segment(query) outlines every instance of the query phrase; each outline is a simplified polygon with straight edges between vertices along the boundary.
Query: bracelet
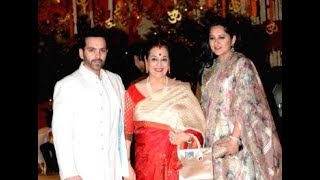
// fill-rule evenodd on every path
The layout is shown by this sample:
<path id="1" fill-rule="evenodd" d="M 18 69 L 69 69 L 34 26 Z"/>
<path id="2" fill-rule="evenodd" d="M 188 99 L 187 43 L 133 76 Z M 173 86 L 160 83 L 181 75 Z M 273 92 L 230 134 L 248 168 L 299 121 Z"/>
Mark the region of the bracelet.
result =
<path id="1" fill-rule="evenodd" d="M 235 137 L 230 135 L 229 137 L 237 142 L 239 146 L 241 145 L 241 141 L 240 138 Z"/>
<path id="2" fill-rule="evenodd" d="M 191 144 L 193 142 L 193 138 L 191 136 L 191 139 L 186 142 L 189 144 Z"/>

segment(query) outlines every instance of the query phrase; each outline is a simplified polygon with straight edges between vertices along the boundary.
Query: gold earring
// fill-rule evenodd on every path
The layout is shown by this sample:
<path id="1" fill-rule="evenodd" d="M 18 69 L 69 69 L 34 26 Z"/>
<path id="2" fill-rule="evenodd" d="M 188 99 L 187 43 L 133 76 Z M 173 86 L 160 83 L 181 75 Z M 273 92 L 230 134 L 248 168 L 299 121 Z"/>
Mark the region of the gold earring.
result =
<path id="1" fill-rule="evenodd" d="M 234 46 L 231 46 L 231 52 L 234 52 L 235 51 Z"/>

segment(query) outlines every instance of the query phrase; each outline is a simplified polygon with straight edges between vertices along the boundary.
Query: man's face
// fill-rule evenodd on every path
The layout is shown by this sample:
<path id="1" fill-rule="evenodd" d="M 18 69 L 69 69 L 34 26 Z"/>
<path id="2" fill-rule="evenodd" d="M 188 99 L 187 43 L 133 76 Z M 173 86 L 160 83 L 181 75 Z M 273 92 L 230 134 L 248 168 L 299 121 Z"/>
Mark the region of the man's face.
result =
<path id="1" fill-rule="evenodd" d="M 83 58 L 84 65 L 92 71 L 98 74 L 105 63 L 105 62 L 107 55 L 108 50 L 107 47 L 105 39 L 102 37 L 87 37 L 85 40 L 86 44 L 83 50 L 81 48 L 79 51 L 79 55 L 82 60 Z"/>

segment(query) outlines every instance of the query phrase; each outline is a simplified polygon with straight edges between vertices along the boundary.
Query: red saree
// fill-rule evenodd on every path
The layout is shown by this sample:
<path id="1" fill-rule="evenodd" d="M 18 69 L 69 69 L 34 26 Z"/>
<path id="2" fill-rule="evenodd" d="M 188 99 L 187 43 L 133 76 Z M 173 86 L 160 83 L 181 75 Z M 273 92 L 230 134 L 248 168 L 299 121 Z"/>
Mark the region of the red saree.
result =
<path id="1" fill-rule="evenodd" d="M 146 99 L 137 89 L 135 85 L 131 85 L 128 89 L 125 95 L 125 134 L 135 134 L 135 146 L 134 144 L 135 152 L 135 171 L 137 180 L 178 180 L 178 170 L 183 167 L 177 157 L 177 146 L 170 143 L 168 135 L 171 128 L 170 124 L 162 123 L 158 121 L 152 121 L 144 119 L 136 119 L 137 115 L 135 113 L 137 109 L 136 105 L 141 101 Z M 194 127 L 190 129 L 184 129 L 184 131 L 192 134 L 198 137 L 201 143 L 203 142 L 203 129 L 197 131 Z"/>

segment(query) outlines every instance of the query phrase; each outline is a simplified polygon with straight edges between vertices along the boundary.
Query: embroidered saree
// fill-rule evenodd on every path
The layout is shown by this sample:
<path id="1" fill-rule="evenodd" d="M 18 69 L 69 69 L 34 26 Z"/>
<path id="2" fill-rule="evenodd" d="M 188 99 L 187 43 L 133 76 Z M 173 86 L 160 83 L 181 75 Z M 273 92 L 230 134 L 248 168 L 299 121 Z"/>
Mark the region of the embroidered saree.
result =
<path id="1" fill-rule="evenodd" d="M 241 134 L 240 136 L 243 148 L 235 155 L 222 158 L 215 159 L 213 163 L 215 179 L 235 179 L 239 180 L 246 179 L 254 179 L 277 180 L 282 179 L 282 150 L 273 119 L 261 81 L 253 63 L 241 53 L 234 52 L 231 58 L 224 64 L 216 63 L 211 67 L 204 70 L 203 76 L 201 105 L 205 114 L 207 126 L 205 134 L 205 146 L 210 147 L 215 141 L 232 134 L 234 123 L 238 123 L 240 128 Z"/>
<path id="2" fill-rule="evenodd" d="M 135 141 L 134 145 L 135 151 L 135 171 L 137 180 L 178 180 L 178 171 L 182 166 L 177 156 L 177 146 L 170 143 L 169 140 L 169 131 L 175 128 L 194 135 L 199 139 L 201 143 L 203 142 L 205 123 L 203 114 L 200 105 L 198 101 L 192 92 L 189 84 L 177 81 L 173 84 L 167 86 L 166 91 L 161 90 L 148 97 L 144 97 L 139 91 L 134 84 L 129 87 L 125 95 L 125 134 L 135 134 Z"/>

